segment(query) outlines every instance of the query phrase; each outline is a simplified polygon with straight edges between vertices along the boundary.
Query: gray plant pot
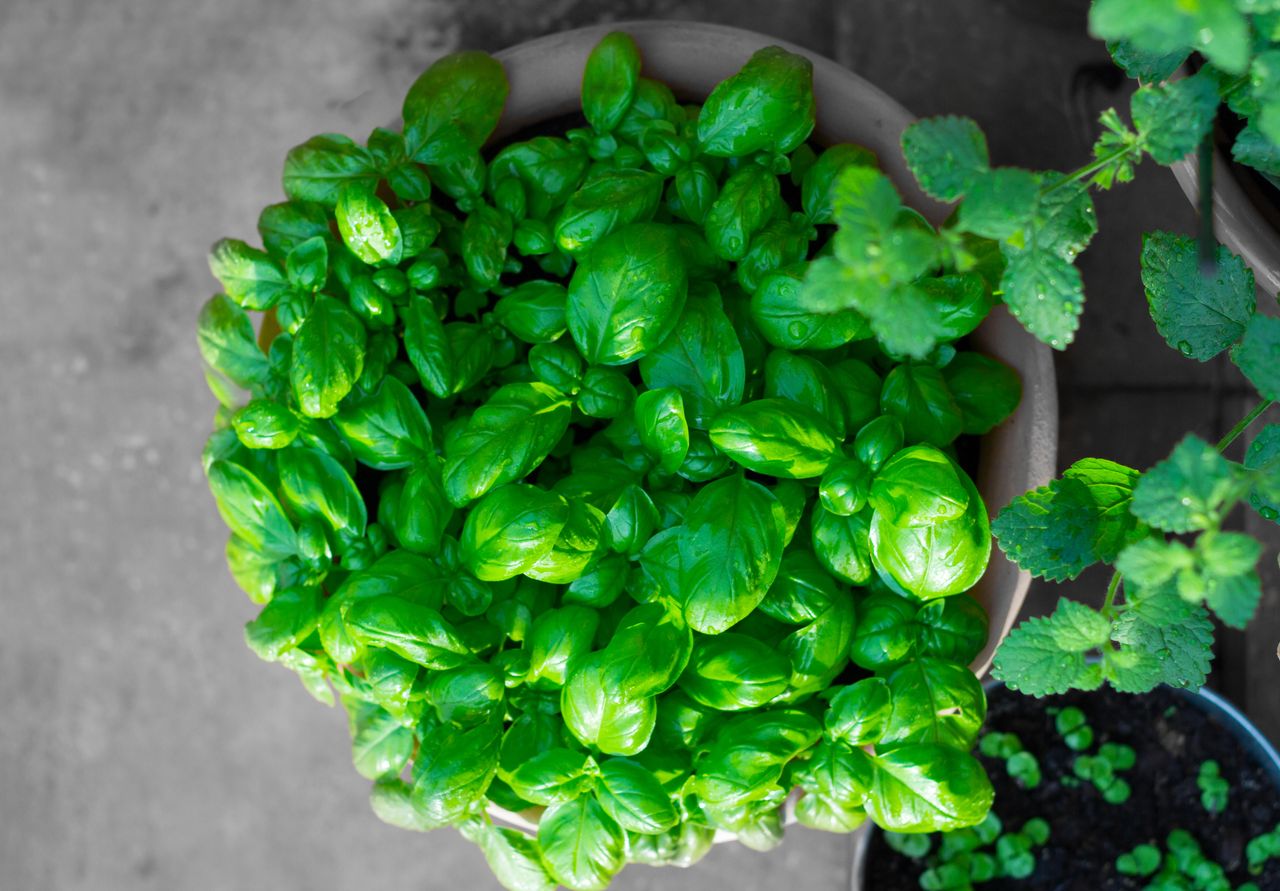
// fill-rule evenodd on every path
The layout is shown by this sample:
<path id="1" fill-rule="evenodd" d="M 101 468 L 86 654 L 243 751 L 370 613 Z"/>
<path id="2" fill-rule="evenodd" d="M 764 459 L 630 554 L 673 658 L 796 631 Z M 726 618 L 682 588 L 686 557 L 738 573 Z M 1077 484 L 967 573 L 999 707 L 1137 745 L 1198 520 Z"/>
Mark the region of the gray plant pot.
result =
<path id="1" fill-rule="evenodd" d="M 1264 768 L 1275 788 L 1280 794 L 1280 753 L 1236 707 L 1218 694 L 1207 688 L 1196 691 L 1170 687 L 1169 690 L 1191 707 L 1216 719 L 1227 728 L 1232 738 Z M 872 827 L 869 831 L 861 832 L 855 842 L 852 871 L 852 891 L 867 891 L 865 878 L 868 867 L 868 856 L 876 828 Z M 989 680 L 984 686 L 989 690 L 999 683 Z"/>

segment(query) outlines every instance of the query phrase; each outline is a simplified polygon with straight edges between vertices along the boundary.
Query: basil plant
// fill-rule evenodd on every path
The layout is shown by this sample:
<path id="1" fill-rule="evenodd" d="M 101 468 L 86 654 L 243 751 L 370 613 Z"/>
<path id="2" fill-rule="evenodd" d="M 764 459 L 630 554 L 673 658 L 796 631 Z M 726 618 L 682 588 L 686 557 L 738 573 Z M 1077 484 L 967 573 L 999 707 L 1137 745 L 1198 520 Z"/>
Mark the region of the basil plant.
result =
<path id="1" fill-rule="evenodd" d="M 226 553 L 233 576 L 262 611 L 245 629 L 254 653 L 294 670 L 313 697 L 348 710 L 355 768 L 373 782 L 372 807 L 385 822 L 417 831 L 453 825 L 481 848 L 499 881 L 510 889 L 602 889 L 626 862 L 692 864 L 723 829 L 761 850 L 780 841 L 789 792 L 803 790 L 793 814 L 805 826 L 846 833 L 868 819 L 902 833 L 976 825 L 988 813 L 993 789 L 970 751 L 986 713 L 983 690 L 967 666 L 987 641 L 986 614 L 966 592 L 984 572 L 991 549 L 987 509 L 955 453 L 956 438 L 986 433 L 1017 406 L 1021 384 L 1009 367 L 954 345 L 980 323 L 995 300 L 982 240 L 967 236 L 939 252 L 923 219 L 883 190 L 869 215 L 863 199 L 882 179 L 869 152 L 854 145 L 811 146 L 814 112 L 811 63 L 776 47 L 761 50 L 699 106 L 680 104 L 664 84 L 642 76 L 635 42 L 614 32 L 593 49 L 582 78 L 582 125 L 488 147 L 509 89 L 501 63 L 481 52 L 448 55 L 422 74 L 404 100 L 402 132 L 377 128 L 364 143 L 328 133 L 290 150 L 284 164 L 284 200 L 260 214 L 261 248 L 227 239 L 214 246 L 210 267 L 224 289 L 200 313 L 199 344 L 220 409 L 203 457 L 209 484 L 231 533 Z M 882 254 L 888 283 L 911 261 L 921 281 L 901 302 L 899 329 L 928 305 L 926 337 L 894 337 L 892 313 L 802 308 L 796 295 L 818 271 L 826 292 L 839 288 L 840 262 L 867 248 L 856 227 L 876 228 L 899 251 Z M 532 836 L 493 824 L 503 810 L 537 821 Z M 265 313 L 258 334 L 248 312 Z"/>

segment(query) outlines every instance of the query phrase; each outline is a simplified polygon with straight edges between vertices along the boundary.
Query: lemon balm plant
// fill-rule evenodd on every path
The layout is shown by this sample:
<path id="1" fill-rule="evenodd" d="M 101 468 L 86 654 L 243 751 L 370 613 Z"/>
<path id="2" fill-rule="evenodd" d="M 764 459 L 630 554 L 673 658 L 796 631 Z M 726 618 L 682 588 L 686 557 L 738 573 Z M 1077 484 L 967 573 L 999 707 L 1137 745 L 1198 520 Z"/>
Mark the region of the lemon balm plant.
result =
<path id="1" fill-rule="evenodd" d="M 230 239 L 215 245 L 210 266 L 224 289 L 203 308 L 198 338 L 221 409 L 203 458 L 210 486 L 232 534 L 226 551 L 233 575 L 262 611 L 245 629 L 252 650 L 297 672 L 312 695 L 349 711 L 356 769 L 373 781 L 372 806 L 385 821 L 418 831 L 453 825 L 478 845 L 507 888 L 602 888 L 627 861 L 690 864 L 725 830 L 757 849 L 779 841 L 788 791 L 802 789 L 795 818 L 815 828 L 849 832 L 867 819 L 906 833 L 977 825 L 991 806 L 991 785 L 971 750 L 986 711 L 983 690 L 967 666 L 987 642 L 986 615 L 966 592 L 984 573 L 992 546 L 986 506 L 955 454 L 956 439 L 989 432 L 1019 404 L 1020 380 L 1007 366 L 957 345 L 995 305 L 997 243 L 980 234 L 936 230 L 900 201 L 864 148 L 807 143 L 815 122 L 810 62 L 776 47 L 761 50 L 699 105 L 680 105 L 665 85 L 641 75 L 635 42 L 615 32 L 592 51 L 582 78 L 583 126 L 487 148 L 509 89 L 501 63 L 481 52 L 446 56 L 423 74 L 405 98 L 403 132 L 377 129 L 364 144 L 332 134 L 311 138 L 286 157 L 283 201 L 261 212 L 261 249 Z M 866 260 L 886 279 L 913 276 L 903 313 L 878 307 L 806 309 L 798 298 L 819 269 Z M 282 330 L 261 350 L 248 311 L 268 312 Z M 501 810 L 537 820 L 532 836 L 493 825 Z M 876 258 L 872 239 L 899 249 Z"/>

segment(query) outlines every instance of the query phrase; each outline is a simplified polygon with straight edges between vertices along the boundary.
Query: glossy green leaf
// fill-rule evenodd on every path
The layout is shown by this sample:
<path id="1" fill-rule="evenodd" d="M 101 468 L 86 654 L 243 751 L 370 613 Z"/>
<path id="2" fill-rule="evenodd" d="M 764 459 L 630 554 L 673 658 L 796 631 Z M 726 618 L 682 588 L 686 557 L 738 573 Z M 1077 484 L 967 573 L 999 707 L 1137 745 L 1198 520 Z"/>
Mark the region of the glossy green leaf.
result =
<path id="1" fill-rule="evenodd" d="M 551 808 L 539 819 L 538 840 L 544 861 L 553 878 L 573 891 L 598 891 L 605 888 L 614 874 L 621 869 L 625 861 L 624 833 L 615 820 L 607 814 L 593 796 L 587 795 Z"/>
<path id="2" fill-rule="evenodd" d="M 871 793 L 866 802 L 867 813 L 882 827 L 894 832 L 926 832 L 945 831 L 976 825 L 986 816 L 995 795 L 985 772 L 977 760 L 965 752 L 938 744 L 925 743 L 905 746 L 873 756 L 875 770 Z"/>
<path id="3" fill-rule="evenodd" d="M 680 688 L 695 701 L 721 711 L 738 711 L 767 704 L 787 688 L 790 669 L 789 661 L 782 653 L 763 642 L 747 636 L 730 632 L 708 637 L 700 637 L 694 647 L 689 663 L 679 681 Z"/>
<path id="4" fill-rule="evenodd" d="M 298 548 L 295 529 L 274 494 L 250 471 L 236 464 L 225 461 L 215 461 L 208 469 L 209 484 L 222 518 L 232 532 L 248 545 L 266 556 L 279 559 L 293 555 Z"/>
<path id="5" fill-rule="evenodd" d="M 821 476 L 835 455 L 839 442 L 828 421 L 811 409 L 787 399 L 771 398 L 752 401 L 718 415 L 708 431 L 713 444 L 740 465 L 756 472 L 784 478 L 803 478 Z"/>
<path id="6" fill-rule="evenodd" d="M 562 394 L 541 383 L 517 383 L 503 386 L 472 414 L 465 429 L 454 440 L 446 442 L 445 489 L 452 503 L 461 506 L 500 485 L 521 479 L 541 463 L 567 429 L 570 413 L 569 403 Z"/>
<path id="7" fill-rule="evenodd" d="M 777 574 L 782 557 L 785 516 L 778 500 L 765 488 L 737 474 L 702 486 L 690 505 L 677 540 L 679 592 L 685 616 L 692 629 L 708 634 L 720 634 L 749 614 L 763 598 Z"/>
<path id="8" fill-rule="evenodd" d="M 336 205 L 342 187 L 350 183 L 374 185 L 378 177 L 377 167 L 367 150 L 346 137 L 334 134 L 323 134 L 312 138 L 289 151 L 284 161 L 283 184 L 285 194 L 296 202 L 313 202 L 331 209 Z"/>
<path id="9" fill-rule="evenodd" d="M 608 133 L 616 127 L 628 110 L 635 94 L 640 70 L 640 54 L 633 38 L 624 32 L 616 31 L 606 35 L 595 45 L 587 59 L 582 79 L 582 101 L 583 111 L 589 124 L 599 133 Z"/>
<path id="10" fill-rule="evenodd" d="M 641 441 L 663 471 L 673 473 L 683 464 L 689 450 L 689 426 L 685 416 L 684 402 L 680 391 L 672 386 L 659 389 L 652 389 L 640 394 L 635 403 L 635 417 Z"/>
<path id="11" fill-rule="evenodd" d="M 345 623 L 353 637 L 363 645 L 384 648 L 422 667 L 434 670 L 444 670 L 462 665 L 470 660 L 469 649 L 465 642 L 439 612 L 431 607 L 396 597 L 385 596 L 359 600 L 351 603 L 346 612 Z"/>
<path id="12" fill-rule="evenodd" d="M 635 224 L 620 229 L 603 239 L 581 262 L 569 283 L 567 321 L 571 335 L 589 364 L 618 365 L 633 361 L 658 346 L 673 329 L 684 306 L 688 286 L 684 265 L 676 240 L 668 228 L 653 224 Z"/>
<path id="13" fill-rule="evenodd" d="M 214 245 L 209 256 L 209 268 L 222 286 L 228 297 L 247 310 L 265 310 L 274 306 L 290 289 L 282 268 L 267 253 L 234 239 L 222 239 Z"/>
<path id="14" fill-rule="evenodd" d="M 402 108 L 406 153 L 415 160 L 428 165 L 438 165 L 479 150 L 496 127 L 504 107 L 509 88 L 502 64 L 485 52 L 465 51 L 444 56 L 431 65 L 410 87 Z"/>
<path id="15" fill-rule="evenodd" d="M 652 772 L 636 762 L 619 758 L 612 758 L 602 763 L 595 795 L 602 809 L 626 831 L 651 835 L 666 832 L 679 824 L 679 816 L 669 796 Z"/>
<path id="16" fill-rule="evenodd" d="M 528 570 L 551 550 L 568 517 L 569 505 L 561 496 L 524 484 L 509 484 L 488 492 L 468 511 L 460 539 L 462 562 L 481 580 L 496 581 L 514 577 Z"/>
<path id="17" fill-rule="evenodd" d="M 763 149 L 782 154 L 791 151 L 809 135 L 814 125 L 814 107 L 812 89 L 812 63 L 807 59 L 774 46 L 757 51 L 739 72 L 716 86 L 706 100 L 697 118 L 697 135 L 703 151 L 714 156 L 744 156 Z"/>
<path id="18" fill-rule="evenodd" d="M 198 346 L 202 357 L 208 365 L 241 387 L 252 388 L 264 383 L 268 375 L 267 357 L 258 346 L 252 324 L 244 310 L 224 295 L 216 295 L 202 307 L 198 322 Z"/>
<path id="19" fill-rule="evenodd" d="M 335 414 L 341 401 L 351 390 L 363 369 L 366 335 L 364 327 L 351 311 L 336 300 L 320 294 L 293 339 L 290 381 L 302 413 L 312 418 L 327 418 Z"/>

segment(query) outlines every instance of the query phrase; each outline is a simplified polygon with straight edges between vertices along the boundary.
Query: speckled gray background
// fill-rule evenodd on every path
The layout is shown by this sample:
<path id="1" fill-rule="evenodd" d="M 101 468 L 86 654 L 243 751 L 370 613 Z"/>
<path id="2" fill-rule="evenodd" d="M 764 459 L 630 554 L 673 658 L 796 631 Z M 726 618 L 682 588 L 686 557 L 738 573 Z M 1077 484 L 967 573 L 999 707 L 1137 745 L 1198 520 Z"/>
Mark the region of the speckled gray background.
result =
<path id="1" fill-rule="evenodd" d="M 366 807 L 367 784 L 350 767 L 344 717 L 309 700 L 290 673 L 258 662 L 242 644 L 241 627 L 255 612 L 222 566 L 222 530 L 197 463 L 214 405 L 200 374 L 194 336 L 195 314 L 212 289 L 203 255 L 219 235 L 252 237 L 258 208 L 277 198 L 283 152 L 315 132 L 338 131 L 360 136 L 393 116 L 414 76 L 440 54 L 460 47 L 494 49 L 552 30 L 609 19 L 667 17 L 721 21 L 776 34 L 839 59 L 921 114 L 949 111 L 973 115 L 986 127 L 996 163 L 1067 167 L 1086 159 L 1095 112 L 1119 100 L 1100 46 L 1084 36 L 1080 0 L 789 0 L 593 1 L 585 0 L 95 0 L 0 0 L 0 606 L 0 891 L 445 889 L 495 887 L 479 855 L 450 830 L 424 837 L 383 827 Z M 1063 389 L 1063 461 L 1094 452 L 1145 467 L 1167 452 L 1183 430 L 1218 433 L 1243 411 L 1238 381 L 1226 364 L 1195 365 L 1167 351 L 1148 322 L 1136 272 L 1140 231 L 1158 226 L 1190 231 L 1195 218 L 1166 170 L 1144 170 L 1139 182 L 1098 200 L 1103 235 L 1084 259 L 1090 307 L 1077 346 L 1058 360 Z M 769 856 L 723 845 L 692 871 L 628 869 L 617 888 L 833 889 L 848 886 L 848 839 L 797 829 Z M 1267 617 L 1253 634 L 1226 637 L 1218 678 L 1276 734 L 1276 576 L 1271 573 Z M 1055 592 L 1036 586 L 1028 610 L 1046 611 Z M 1085 577 L 1072 593 L 1096 598 L 1096 578 Z"/>

